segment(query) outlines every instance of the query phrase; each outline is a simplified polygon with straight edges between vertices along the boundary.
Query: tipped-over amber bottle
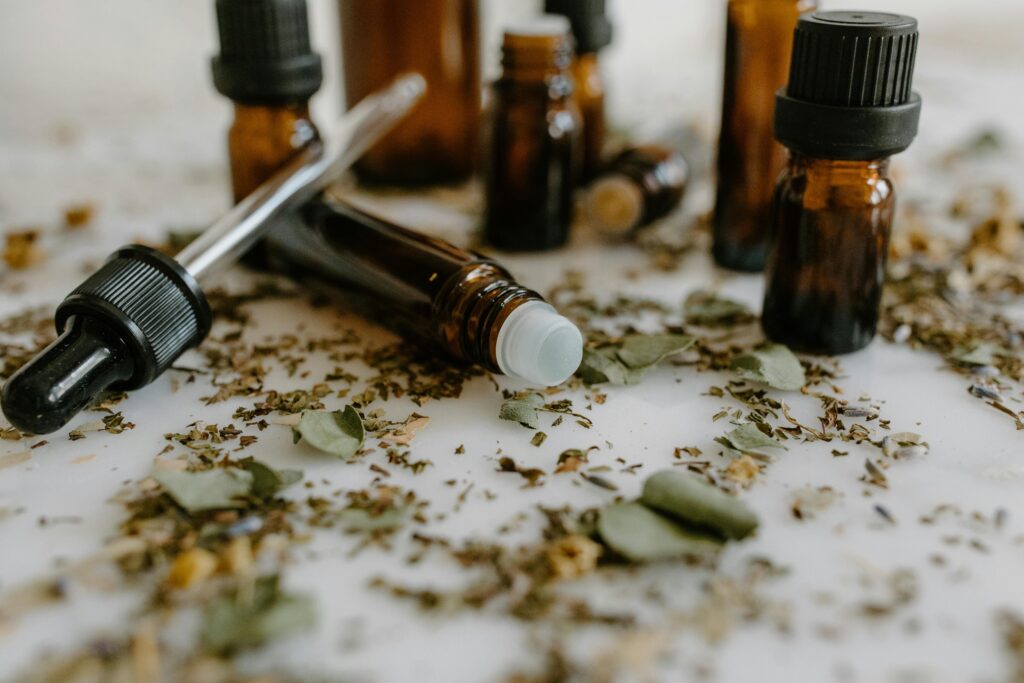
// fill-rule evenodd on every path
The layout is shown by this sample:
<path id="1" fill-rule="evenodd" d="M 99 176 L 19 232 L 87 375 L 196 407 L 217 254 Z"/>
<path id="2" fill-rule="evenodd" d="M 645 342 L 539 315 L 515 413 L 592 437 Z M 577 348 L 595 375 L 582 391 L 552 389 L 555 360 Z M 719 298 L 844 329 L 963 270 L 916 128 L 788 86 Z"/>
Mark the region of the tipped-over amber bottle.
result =
<path id="1" fill-rule="evenodd" d="M 625 150 L 615 157 L 588 190 L 585 202 L 591 223 L 604 234 L 615 237 L 628 237 L 666 215 L 679 206 L 684 196 L 690 169 L 680 152 L 657 145 L 646 145 Z"/>
<path id="2" fill-rule="evenodd" d="M 569 72 L 573 51 L 568 19 L 562 16 L 546 15 L 505 30 L 502 52 L 503 75 L 494 85 L 494 102 L 490 117 L 484 231 L 487 242 L 499 248 L 511 250 L 540 250 L 561 246 L 567 241 L 573 217 L 573 195 L 579 173 L 581 121 L 579 112 L 572 98 L 573 86 Z"/>
<path id="3" fill-rule="evenodd" d="M 895 202 L 888 157 L 909 147 L 917 131 L 921 100 L 911 89 L 918 36 L 916 21 L 910 17 L 876 12 L 817 12 L 801 18 L 795 36 L 793 61 L 789 85 L 778 92 L 775 127 L 778 138 L 790 151 L 788 164 L 778 183 L 774 200 L 772 244 L 766 268 L 767 286 L 762 316 L 763 328 L 770 339 L 804 352 L 839 355 L 865 347 L 875 336 Z"/>
<path id="4" fill-rule="evenodd" d="M 785 84 L 790 61 L 793 30 L 801 13 L 814 9 L 817 0 L 729 0 L 727 11 L 726 49 L 721 127 L 718 156 L 717 193 L 713 221 L 713 255 L 719 266 L 742 271 L 760 271 L 764 265 L 773 188 L 785 162 L 785 151 L 775 140 L 772 131 L 775 91 Z"/>
<path id="5" fill-rule="evenodd" d="M 577 327 L 560 315 L 536 293 L 519 285 L 501 265 L 487 258 L 383 220 L 337 200 L 322 198 L 309 203 L 299 215 L 279 225 L 267 239 L 273 264 L 303 278 L 314 278 L 345 289 L 362 301 L 361 309 L 385 324 L 412 338 L 426 340 L 460 361 L 539 384 L 556 385 L 568 379 L 577 369 L 582 356 L 582 337 Z"/>
<path id="6" fill-rule="evenodd" d="M 299 150 L 318 137 L 318 132 L 310 117 L 308 100 L 319 89 L 322 79 L 321 59 L 310 47 L 306 0 L 217 0 L 216 7 L 221 49 L 212 62 L 215 87 L 235 103 L 234 119 L 228 137 L 232 190 L 235 202 L 242 200 L 275 172 Z"/>
<path id="7" fill-rule="evenodd" d="M 338 0 L 346 104 L 350 107 L 405 72 L 418 72 L 427 80 L 426 96 L 398 129 L 391 132 L 356 164 L 356 170 L 362 180 L 396 184 L 424 184 L 454 182 L 467 179 L 476 167 L 481 113 L 481 86 L 478 0 Z"/>
<path id="8" fill-rule="evenodd" d="M 600 66 L 599 52 L 612 41 L 612 26 L 605 12 L 605 0 L 545 0 L 546 13 L 566 16 L 569 20 L 575 41 L 576 55 L 571 69 L 575 85 L 574 96 L 582 117 L 583 131 L 582 174 L 586 180 L 595 177 L 601 168 L 606 126 L 605 115 L 605 88 Z"/>

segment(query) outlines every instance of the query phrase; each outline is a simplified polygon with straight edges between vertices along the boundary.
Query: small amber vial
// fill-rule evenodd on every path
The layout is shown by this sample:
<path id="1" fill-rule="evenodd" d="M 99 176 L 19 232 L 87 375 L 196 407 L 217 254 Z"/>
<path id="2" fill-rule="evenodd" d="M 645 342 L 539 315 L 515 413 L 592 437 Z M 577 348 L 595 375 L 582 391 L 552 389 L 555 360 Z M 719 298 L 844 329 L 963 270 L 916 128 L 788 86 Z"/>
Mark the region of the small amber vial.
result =
<path id="1" fill-rule="evenodd" d="M 591 224 L 604 234 L 616 238 L 627 238 L 635 235 L 638 231 L 670 213 L 680 205 L 684 196 L 689 175 L 689 167 L 680 153 L 675 150 L 657 145 L 646 145 L 624 150 L 609 163 L 606 169 L 591 185 L 586 195 L 585 204 Z"/>
<path id="2" fill-rule="evenodd" d="M 494 85 L 494 99 L 490 119 L 484 234 L 488 244 L 507 250 L 541 250 L 563 246 L 568 239 L 573 218 L 573 195 L 578 179 L 581 148 L 581 117 L 572 96 L 573 83 L 569 70 L 574 55 L 569 23 L 563 16 L 545 15 L 505 31 L 502 52 L 503 75 Z"/>
<path id="3" fill-rule="evenodd" d="M 559 384 L 576 372 L 582 356 L 582 336 L 578 329 L 534 292 L 518 284 L 506 269 L 493 260 L 368 214 L 340 200 L 322 197 L 313 201 L 274 229 L 268 239 L 272 264 L 303 278 L 317 280 L 347 291 L 347 299 L 372 318 L 412 338 L 425 341 L 459 361 L 547 386 Z"/>
<path id="4" fill-rule="evenodd" d="M 613 30 L 605 11 L 605 0 L 545 0 L 546 13 L 566 16 L 569 20 L 575 41 L 576 56 L 571 69 L 574 80 L 576 102 L 582 115 L 583 131 L 582 174 L 586 180 L 594 178 L 601 169 L 606 127 L 605 100 L 605 83 L 601 72 L 599 52 L 611 43 Z"/>
<path id="5" fill-rule="evenodd" d="M 786 83 L 794 28 L 801 13 L 816 8 L 817 0 L 730 0 L 727 6 L 726 48 L 721 128 L 718 153 L 717 192 L 713 221 L 713 257 L 718 264 L 729 269 L 752 272 L 760 271 L 764 266 L 771 201 L 775 182 L 785 163 L 785 151 L 775 140 L 772 131 L 775 91 Z"/>
<path id="6" fill-rule="evenodd" d="M 917 131 L 922 100 L 911 90 L 918 37 L 916 20 L 906 16 L 872 12 L 817 12 L 801 18 L 796 32 L 789 85 L 777 93 L 775 128 L 778 139 L 789 149 L 789 160 L 776 188 L 772 221 L 772 243 L 766 266 L 767 286 L 762 315 L 763 328 L 770 339 L 807 353 L 843 354 L 865 347 L 875 335 L 896 198 L 889 170 L 889 157 L 909 147 Z"/>
<path id="7" fill-rule="evenodd" d="M 293 157 L 295 153 L 320 136 L 310 116 L 309 99 L 321 86 L 322 70 L 320 57 L 311 50 L 306 0 L 217 0 L 216 7 L 221 50 L 212 62 L 214 82 L 218 91 L 235 103 L 234 119 L 228 138 L 232 191 L 235 202 L 241 201 Z"/>
<path id="8" fill-rule="evenodd" d="M 345 101 L 349 108 L 406 72 L 419 72 L 427 82 L 427 94 L 403 123 L 372 148 L 354 166 L 361 180 L 377 183 L 408 185 L 447 183 L 467 180 L 477 168 L 481 115 L 479 0 L 338 0 Z"/>

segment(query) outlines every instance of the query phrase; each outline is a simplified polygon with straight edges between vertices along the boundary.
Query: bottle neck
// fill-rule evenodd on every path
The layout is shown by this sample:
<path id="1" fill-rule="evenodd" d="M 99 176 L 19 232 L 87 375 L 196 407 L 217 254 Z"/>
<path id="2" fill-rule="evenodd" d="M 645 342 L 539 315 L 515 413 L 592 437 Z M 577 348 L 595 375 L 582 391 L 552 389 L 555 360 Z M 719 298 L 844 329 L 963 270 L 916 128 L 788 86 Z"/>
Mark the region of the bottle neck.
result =
<path id="1" fill-rule="evenodd" d="M 798 173 L 813 179 L 827 182 L 846 183 L 852 181 L 882 177 L 888 177 L 890 170 L 890 158 L 886 157 L 872 160 L 843 160 L 818 158 L 791 151 L 789 155 L 788 168 L 790 173 Z"/>
<path id="2" fill-rule="evenodd" d="M 571 89 L 570 69 L 573 59 L 573 45 L 569 35 L 528 35 L 506 34 L 502 49 L 502 62 L 503 70 L 501 81 L 524 84 L 551 84 L 564 79 Z"/>
<path id="3" fill-rule="evenodd" d="M 278 125 L 281 121 L 288 120 L 294 121 L 303 120 L 311 121 L 310 109 L 308 100 L 291 102 L 277 103 L 254 103 L 234 102 L 234 112 L 235 122 L 258 123 L 266 123 L 272 125 Z"/>

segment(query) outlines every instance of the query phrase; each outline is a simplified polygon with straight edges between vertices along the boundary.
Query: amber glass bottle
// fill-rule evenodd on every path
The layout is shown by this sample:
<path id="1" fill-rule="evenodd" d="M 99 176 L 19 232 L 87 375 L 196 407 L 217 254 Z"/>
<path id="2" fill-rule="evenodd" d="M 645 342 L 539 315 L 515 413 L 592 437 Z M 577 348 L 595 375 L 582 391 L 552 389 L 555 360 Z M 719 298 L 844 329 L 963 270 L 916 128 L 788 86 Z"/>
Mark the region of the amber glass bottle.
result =
<path id="1" fill-rule="evenodd" d="M 766 268 L 767 286 L 761 321 L 768 338 L 809 353 L 842 354 L 865 347 L 875 335 L 895 202 L 894 186 L 889 175 L 889 156 L 907 148 L 916 134 L 922 100 L 911 89 L 918 36 L 916 21 L 910 17 L 874 12 L 817 12 L 801 18 L 795 36 L 793 63 L 788 86 L 778 92 L 775 128 L 779 140 L 790 150 L 789 161 L 775 191 L 772 244 Z"/>
<path id="2" fill-rule="evenodd" d="M 233 198 L 237 202 L 246 197 L 304 146 L 319 136 L 309 114 L 309 98 L 319 89 L 322 79 L 321 59 L 310 48 L 306 0 L 217 0 L 216 5 L 221 51 L 212 61 L 214 80 L 217 90 L 235 102 L 235 114 L 228 138 Z"/>
<path id="3" fill-rule="evenodd" d="M 666 215 L 679 206 L 684 196 L 690 169 L 680 152 L 657 145 L 646 145 L 625 150 L 615 157 L 588 190 L 585 202 L 591 223 L 604 234 L 617 237 L 628 237 Z"/>
<path id="4" fill-rule="evenodd" d="M 412 71 L 420 73 L 426 80 L 428 88 L 424 99 L 402 124 L 371 149 L 355 166 L 361 179 L 379 183 L 416 184 L 442 183 L 466 180 L 473 172 L 476 165 L 481 114 L 481 90 L 478 0 L 339 0 L 339 9 L 346 104 L 349 108 L 369 94 L 388 84 L 401 73 Z"/>
<path id="5" fill-rule="evenodd" d="M 785 151 L 773 138 L 772 129 L 775 91 L 785 84 L 790 60 L 793 30 L 801 13 L 814 9 L 817 0 L 729 0 L 727 11 L 726 48 L 721 130 L 719 143 L 717 194 L 713 222 L 713 255 L 719 266 L 742 271 L 760 271 L 764 264 L 772 194 L 777 178 L 785 163 Z"/>
<path id="6" fill-rule="evenodd" d="M 605 0 L 545 0 L 545 11 L 551 14 L 562 15 L 569 19 L 575 42 L 576 56 L 571 69 L 575 85 L 575 98 L 582 117 L 583 129 L 582 174 L 586 180 L 595 177 L 600 170 L 605 139 L 605 88 L 600 66 L 599 52 L 612 41 L 612 26 L 605 13 Z"/>
<path id="7" fill-rule="evenodd" d="M 364 312 L 407 335 L 430 342 L 458 360 L 545 385 L 559 384 L 575 372 L 582 356 L 582 335 L 572 323 L 558 314 L 538 294 L 519 285 L 503 267 L 489 259 L 373 216 L 338 200 L 320 199 L 313 201 L 298 216 L 276 228 L 268 238 L 272 263 L 303 278 L 315 278 L 355 294 Z"/>
<path id="8" fill-rule="evenodd" d="M 567 241 L 573 217 L 573 195 L 579 173 L 581 121 L 579 112 L 572 97 L 573 87 L 569 69 L 573 54 L 569 23 L 563 16 L 546 15 L 505 31 L 502 53 L 503 74 L 494 86 L 494 100 L 489 122 L 489 150 L 486 176 L 485 238 L 491 245 L 508 250 L 540 250 L 561 246 Z"/>

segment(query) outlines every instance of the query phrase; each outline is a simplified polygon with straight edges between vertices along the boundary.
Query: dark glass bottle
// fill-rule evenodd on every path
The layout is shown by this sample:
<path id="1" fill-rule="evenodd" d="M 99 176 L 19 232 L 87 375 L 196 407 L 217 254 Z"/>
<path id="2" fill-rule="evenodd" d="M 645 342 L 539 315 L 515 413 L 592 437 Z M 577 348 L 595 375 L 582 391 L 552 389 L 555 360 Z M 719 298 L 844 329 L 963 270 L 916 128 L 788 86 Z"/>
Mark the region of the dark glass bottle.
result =
<path id="1" fill-rule="evenodd" d="M 577 183 L 581 148 L 581 118 L 572 96 L 572 79 L 569 73 L 573 52 L 568 20 L 560 16 L 547 15 L 505 31 L 503 45 L 503 74 L 495 84 L 493 108 L 490 117 L 489 154 L 486 176 L 485 238 L 490 245 L 509 250 L 542 250 L 561 246 L 567 241 L 573 217 L 573 193 Z"/>
<path id="2" fill-rule="evenodd" d="M 719 266 L 742 271 L 760 271 L 763 267 L 767 244 L 767 229 L 774 185 L 785 163 L 785 152 L 772 135 L 772 123 L 775 91 L 785 84 L 790 61 L 793 30 L 800 15 L 816 7 L 816 0 L 730 0 L 727 7 L 726 49 L 721 129 L 719 141 L 716 202 L 713 220 L 713 255 Z"/>
<path id="3" fill-rule="evenodd" d="M 267 239 L 272 260 L 276 266 L 304 278 L 314 278 L 353 293 L 365 313 L 408 336 L 425 340 L 459 360 L 544 385 L 560 384 L 576 371 L 582 356 L 582 337 L 578 329 L 534 292 L 519 285 L 503 267 L 492 260 L 380 219 L 337 200 L 319 199 L 310 203 L 298 216 L 276 228 Z"/>
<path id="4" fill-rule="evenodd" d="M 679 152 L 662 146 L 648 145 L 624 150 L 611 161 L 604 172 L 590 185 L 585 202 L 591 223 L 602 233 L 616 237 L 627 237 L 665 216 L 679 206 L 684 196 L 689 174 L 688 164 Z"/>
<path id="5" fill-rule="evenodd" d="M 779 140 L 790 150 L 789 160 L 775 191 L 772 244 L 766 268 L 767 287 L 762 316 L 763 329 L 770 339 L 808 353 L 841 354 L 864 348 L 875 335 L 883 286 L 890 233 L 895 210 L 895 193 L 889 173 L 889 156 L 907 148 L 916 134 L 922 100 L 911 90 L 918 35 L 916 20 L 906 16 L 871 12 L 817 12 L 801 18 L 795 36 L 793 61 L 789 85 L 778 93 L 775 128 Z"/>
<path id="6" fill-rule="evenodd" d="M 401 73 L 412 71 L 420 73 L 427 81 L 427 95 L 401 125 L 365 154 L 355 167 L 361 179 L 379 183 L 420 184 L 453 182 L 467 179 L 475 171 L 481 114 L 481 86 L 478 0 L 338 0 L 346 103 L 349 108 L 366 96 L 391 82 Z"/>
<path id="7" fill-rule="evenodd" d="M 212 62 L 215 87 L 235 103 L 234 121 L 229 131 L 228 140 L 233 197 L 236 203 L 246 197 L 302 148 L 320 136 L 309 114 L 309 99 L 320 87 L 322 80 L 321 58 L 311 50 L 306 0 L 217 0 L 216 7 L 221 49 Z"/>
<path id="8" fill-rule="evenodd" d="M 605 0 L 545 0 L 545 12 L 566 16 L 569 20 L 575 41 L 576 55 L 571 70 L 575 85 L 575 98 L 582 117 L 583 129 L 582 174 L 586 180 L 595 177 L 600 170 L 605 139 L 605 87 L 600 66 L 599 52 L 612 41 L 612 26 L 605 13 Z"/>

